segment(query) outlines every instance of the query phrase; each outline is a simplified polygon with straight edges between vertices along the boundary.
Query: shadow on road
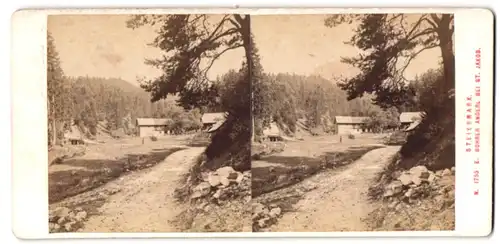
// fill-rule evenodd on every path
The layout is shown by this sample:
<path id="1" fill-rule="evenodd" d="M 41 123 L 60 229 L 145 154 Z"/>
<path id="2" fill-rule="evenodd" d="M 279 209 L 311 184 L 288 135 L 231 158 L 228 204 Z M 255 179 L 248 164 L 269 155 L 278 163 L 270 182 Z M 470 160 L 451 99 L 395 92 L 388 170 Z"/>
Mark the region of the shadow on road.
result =
<path id="1" fill-rule="evenodd" d="M 151 167 L 161 162 L 171 154 L 177 151 L 186 149 L 182 147 L 175 147 L 166 149 L 156 149 L 148 154 L 128 154 L 124 157 L 116 160 L 93 160 L 73 158 L 64 161 L 60 164 L 81 168 L 72 170 L 58 171 L 49 173 L 49 204 L 58 202 L 66 198 L 91 190 L 119 177 L 124 174 L 131 171 L 136 171 Z"/>
<path id="2" fill-rule="evenodd" d="M 309 157 L 271 156 L 262 157 L 260 160 L 268 162 L 278 166 L 258 167 L 252 168 L 252 196 L 254 197 L 293 185 L 323 170 L 337 168 L 347 165 L 355 161 L 371 150 L 382 148 L 382 146 L 367 146 L 363 147 L 355 146 L 341 152 L 327 152 L 318 157 L 313 158 Z"/>

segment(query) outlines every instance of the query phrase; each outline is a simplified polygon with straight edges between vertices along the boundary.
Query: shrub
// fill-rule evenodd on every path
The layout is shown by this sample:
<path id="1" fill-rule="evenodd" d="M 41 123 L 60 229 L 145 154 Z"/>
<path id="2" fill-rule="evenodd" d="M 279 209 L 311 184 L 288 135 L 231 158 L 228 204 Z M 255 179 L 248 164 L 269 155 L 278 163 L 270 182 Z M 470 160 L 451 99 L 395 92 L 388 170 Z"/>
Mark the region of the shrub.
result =
<path id="1" fill-rule="evenodd" d="M 216 131 L 211 139 L 211 143 L 207 147 L 205 152 L 207 157 L 207 162 L 204 167 L 210 170 L 214 170 L 221 167 L 230 166 L 239 171 L 249 170 L 251 167 L 251 144 L 250 140 L 251 136 L 251 119 L 247 116 L 240 116 L 240 118 L 230 115 L 222 126 Z"/>
<path id="2" fill-rule="evenodd" d="M 355 139 L 355 136 L 353 134 L 349 134 L 348 137 L 350 139 Z"/>
<path id="3" fill-rule="evenodd" d="M 454 97 L 447 93 L 438 94 L 440 84 L 443 78 L 441 73 L 431 73 L 427 77 L 423 77 L 422 87 L 420 89 L 419 106 L 425 113 L 419 126 L 407 137 L 407 141 L 401 148 L 401 154 L 403 161 L 404 168 L 409 168 L 422 163 L 432 170 L 437 170 L 451 167 L 455 165 L 454 150 L 455 152 L 455 123 L 454 119 L 455 115 L 455 101 Z"/>
<path id="4" fill-rule="evenodd" d="M 151 141 L 156 141 L 159 139 L 155 136 L 150 136 Z"/>

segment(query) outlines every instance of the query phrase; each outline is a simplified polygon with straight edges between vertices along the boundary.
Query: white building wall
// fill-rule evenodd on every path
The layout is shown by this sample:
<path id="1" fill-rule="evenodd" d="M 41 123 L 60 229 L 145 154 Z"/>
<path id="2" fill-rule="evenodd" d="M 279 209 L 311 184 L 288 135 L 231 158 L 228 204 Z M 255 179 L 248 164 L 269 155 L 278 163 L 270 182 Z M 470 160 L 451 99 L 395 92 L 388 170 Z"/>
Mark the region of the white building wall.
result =
<path id="1" fill-rule="evenodd" d="M 139 129 L 139 137 L 143 137 L 158 136 L 164 135 L 164 133 L 163 128 L 161 131 L 157 130 L 157 127 L 149 126 L 140 126 Z"/>
<path id="2" fill-rule="evenodd" d="M 339 135 L 358 134 L 362 133 L 362 130 L 360 125 L 356 124 L 337 124 L 337 128 L 338 132 Z"/>

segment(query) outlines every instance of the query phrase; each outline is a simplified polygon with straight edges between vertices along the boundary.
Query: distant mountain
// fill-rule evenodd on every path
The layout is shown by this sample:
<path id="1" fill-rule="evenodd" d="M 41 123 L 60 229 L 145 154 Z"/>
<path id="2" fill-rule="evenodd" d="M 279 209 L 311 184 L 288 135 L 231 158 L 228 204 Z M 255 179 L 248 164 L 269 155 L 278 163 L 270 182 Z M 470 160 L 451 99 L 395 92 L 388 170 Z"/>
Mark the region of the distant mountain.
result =
<path id="1" fill-rule="evenodd" d="M 313 72 L 314 75 L 317 75 L 322 77 L 335 83 L 337 82 L 338 78 L 343 77 L 351 77 L 357 74 L 358 70 L 355 68 L 347 64 L 343 63 L 339 60 L 333 60 L 335 61 L 330 61 L 318 66 L 317 67 Z"/>
<path id="2" fill-rule="evenodd" d="M 119 78 L 111 78 L 93 77 L 89 77 L 89 79 L 84 79 L 93 83 L 95 83 L 92 85 L 98 85 L 102 84 L 109 87 L 113 87 L 117 88 L 126 93 L 130 93 L 135 94 L 141 97 L 145 97 L 150 98 L 150 94 L 140 87 L 139 84 L 135 85 L 132 83 Z M 166 100 L 169 101 L 173 101 L 177 100 L 178 96 L 169 95 Z M 79 78 L 70 78 L 70 80 L 78 82 Z"/>
<path id="3" fill-rule="evenodd" d="M 135 85 L 128 81 L 123 80 L 118 78 L 108 78 L 106 79 L 101 80 L 101 82 L 105 83 L 110 86 L 119 88 L 125 92 L 140 93 L 148 94 L 138 85 L 140 84 Z"/>

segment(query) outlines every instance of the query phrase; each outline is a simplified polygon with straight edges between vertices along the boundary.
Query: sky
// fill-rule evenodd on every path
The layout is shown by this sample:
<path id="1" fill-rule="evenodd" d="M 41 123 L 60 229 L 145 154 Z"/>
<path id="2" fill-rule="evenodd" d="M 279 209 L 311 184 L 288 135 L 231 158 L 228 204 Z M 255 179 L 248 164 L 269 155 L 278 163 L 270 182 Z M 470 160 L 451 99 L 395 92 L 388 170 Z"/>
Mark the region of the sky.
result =
<path id="1" fill-rule="evenodd" d="M 340 57 L 351 57 L 357 55 L 358 51 L 353 47 L 343 43 L 350 40 L 353 34 L 353 30 L 357 26 L 345 24 L 331 28 L 324 26 L 324 19 L 328 16 L 324 15 L 269 15 L 253 17 L 252 22 L 252 28 L 261 57 L 262 65 L 267 72 L 293 72 L 306 75 L 315 74 L 321 75 L 328 79 L 338 76 L 351 76 L 356 73 L 356 70 L 346 64 L 340 62 Z M 416 75 L 422 73 L 431 68 L 437 68 L 440 56 L 440 50 L 436 48 L 422 52 L 417 58 L 416 57 L 406 71 L 406 76 L 411 79 Z"/>
<path id="2" fill-rule="evenodd" d="M 61 62 L 61 67 L 67 76 L 96 76 L 110 78 L 120 78 L 137 85 L 137 77 L 153 78 L 161 74 L 159 70 L 143 63 L 146 58 L 161 57 L 161 50 L 147 45 L 152 42 L 156 35 L 154 28 L 146 26 L 133 30 L 126 27 L 126 21 L 131 17 L 127 15 L 56 15 L 48 17 L 48 31 L 52 34 Z M 226 72 L 230 69 L 239 69 L 243 58 L 244 50 L 236 50 L 226 53 L 216 62 L 210 71 L 209 76 L 213 78 Z"/>
<path id="3" fill-rule="evenodd" d="M 125 22 L 131 16 L 125 15 L 56 15 L 48 17 L 48 29 L 54 37 L 56 48 L 60 56 L 62 68 L 67 76 L 96 76 L 110 78 L 120 78 L 137 85 L 137 77 L 153 78 L 159 75 L 160 71 L 143 63 L 146 58 L 152 58 L 160 56 L 162 51 L 148 45 L 156 35 L 155 31 L 152 27 L 146 26 L 134 30 L 127 28 Z M 273 73 L 286 72 L 307 75 L 319 74 L 327 78 L 338 76 L 350 76 L 356 71 L 347 65 L 340 62 L 340 57 L 357 55 L 357 51 L 352 47 L 343 43 L 349 40 L 352 34 L 353 25 L 344 25 L 333 28 L 324 27 L 323 21 L 326 16 L 322 15 L 262 15 L 252 17 L 252 30 L 264 70 Z M 408 68 L 406 73 L 409 78 L 424 72 L 430 68 L 436 68 L 440 56 L 438 48 L 422 52 Z M 213 78 L 226 72 L 230 69 L 239 69 L 244 58 L 244 53 L 241 49 L 225 53 L 214 65 L 208 76 Z"/>

